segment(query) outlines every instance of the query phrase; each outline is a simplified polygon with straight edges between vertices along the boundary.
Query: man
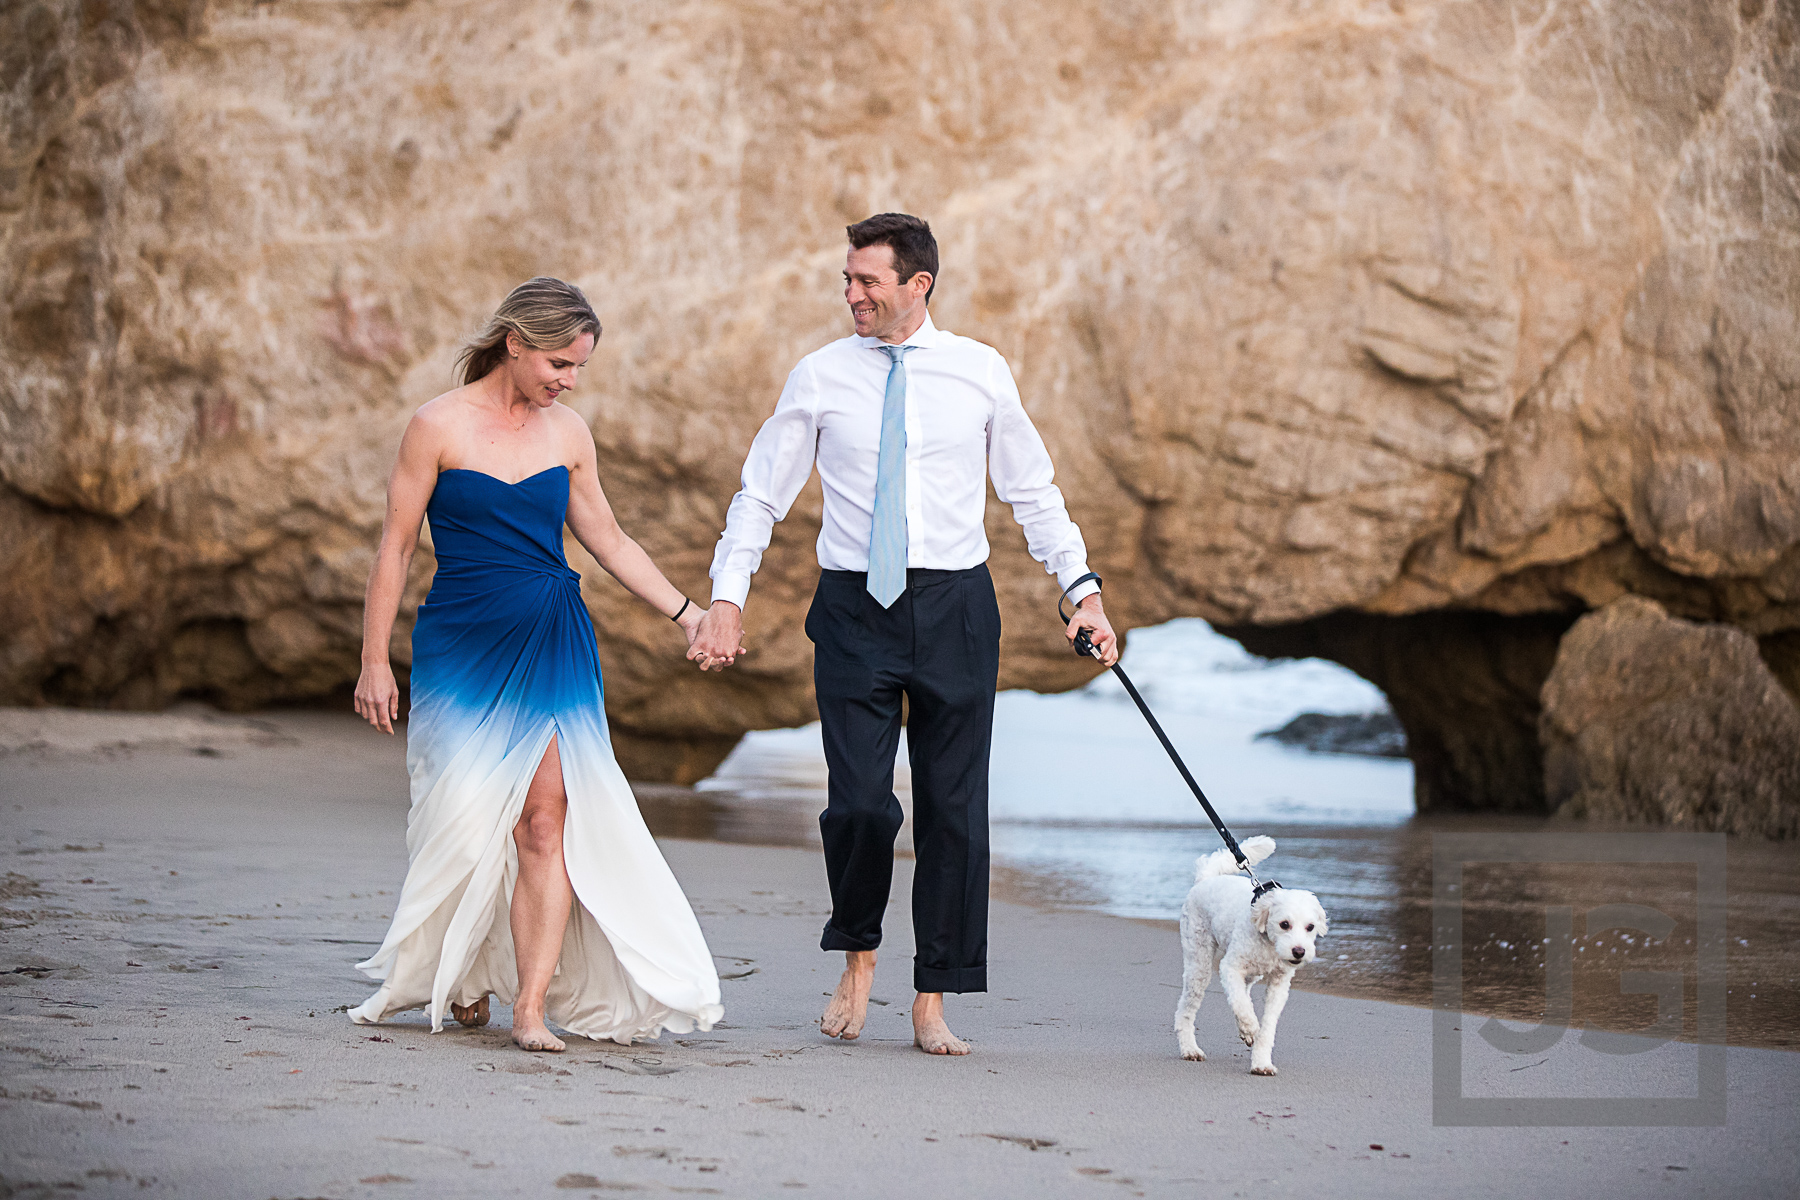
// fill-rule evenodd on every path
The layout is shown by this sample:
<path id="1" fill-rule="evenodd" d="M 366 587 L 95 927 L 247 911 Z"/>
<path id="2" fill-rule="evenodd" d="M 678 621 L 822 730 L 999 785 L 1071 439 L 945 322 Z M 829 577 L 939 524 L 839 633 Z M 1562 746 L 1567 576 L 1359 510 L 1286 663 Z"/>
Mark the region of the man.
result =
<path id="1" fill-rule="evenodd" d="M 963 1055 L 970 1049 L 944 1022 L 943 992 L 986 991 L 988 769 L 1000 629 L 983 524 L 987 476 L 1023 528 L 1030 551 L 1078 603 L 1067 637 L 1085 627 L 1109 666 L 1119 653 L 1080 536 L 1053 481 L 1053 463 L 1022 405 L 1007 363 L 992 347 L 936 329 L 927 311 L 938 267 L 937 245 L 926 222 L 904 214 L 880 214 L 850 227 L 844 290 L 856 332 L 809 355 L 791 372 L 775 410 L 753 441 L 712 567 L 713 601 L 688 656 L 708 670 L 730 664 L 741 648 L 743 605 L 775 522 L 783 518 L 817 463 L 824 489 L 823 524 L 817 547 L 823 574 L 805 627 L 815 646 L 815 683 L 829 773 L 828 807 L 820 818 L 833 910 L 820 947 L 846 952 L 846 969 L 820 1023 L 826 1035 L 852 1041 L 864 1025 L 902 810 L 891 790 L 905 696 L 914 798 L 915 1041 L 928 1054 Z"/>

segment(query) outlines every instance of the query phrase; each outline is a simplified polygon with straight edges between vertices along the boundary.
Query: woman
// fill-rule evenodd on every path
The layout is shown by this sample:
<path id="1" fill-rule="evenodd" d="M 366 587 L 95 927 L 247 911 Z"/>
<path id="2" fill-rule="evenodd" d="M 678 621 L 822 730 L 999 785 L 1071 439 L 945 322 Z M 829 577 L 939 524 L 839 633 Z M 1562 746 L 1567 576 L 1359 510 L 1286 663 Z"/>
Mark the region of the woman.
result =
<path id="1" fill-rule="evenodd" d="M 608 742 L 593 628 L 562 550 L 563 524 L 630 591 L 678 623 L 691 644 L 702 613 L 671 584 L 616 521 L 597 478 L 595 445 L 583 420 L 557 398 L 573 387 L 602 330 L 582 291 L 557 279 L 535 278 L 515 289 L 460 359 L 463 385 L 419 408 L 404 433 L 392 475 L 381 543 L 368 583 L 357 712 L 387 734 L 399 713 L 398 690 L 388 657 L 390 635 L 423 517 L 430 517 L 438 570 L 414 630 L 408 753 L 412 798 L 408 827 L 409 868 L 391 927 L 378 953 L 358 967 L 384 984 L 349 1016 L 368 1024 L 409 1008 L 428 1007 L 433 1030 L 441 1030 L 446 1004 L 464 1025 L 486 1024 L 489 994 L 513 1005 L 512 1040 L 526 1050 L 563 1051 L 546 1018 L 577 1034 L 622 1042 L 711 1027 L 722 1015 L 717 974 L 693 913 L 644 825 Z"/>

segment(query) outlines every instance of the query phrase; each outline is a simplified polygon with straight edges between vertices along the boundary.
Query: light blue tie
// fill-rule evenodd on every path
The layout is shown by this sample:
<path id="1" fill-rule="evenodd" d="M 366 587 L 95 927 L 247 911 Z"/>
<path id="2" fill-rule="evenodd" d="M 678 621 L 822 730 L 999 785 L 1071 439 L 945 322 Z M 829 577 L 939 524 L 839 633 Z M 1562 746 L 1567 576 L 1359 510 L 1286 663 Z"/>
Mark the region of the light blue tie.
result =
<path id="1" fill-rule="evenodd" d="M 866 589 L 883 608 L 890 607 L 905 589 L 907 565 L 906 483 L 905 479 L 906 447 L 905 407 L 906 375 L 902 357 L 915 347 L 886 345 L 879 347 L 891 360 L 883 406 Z"/>

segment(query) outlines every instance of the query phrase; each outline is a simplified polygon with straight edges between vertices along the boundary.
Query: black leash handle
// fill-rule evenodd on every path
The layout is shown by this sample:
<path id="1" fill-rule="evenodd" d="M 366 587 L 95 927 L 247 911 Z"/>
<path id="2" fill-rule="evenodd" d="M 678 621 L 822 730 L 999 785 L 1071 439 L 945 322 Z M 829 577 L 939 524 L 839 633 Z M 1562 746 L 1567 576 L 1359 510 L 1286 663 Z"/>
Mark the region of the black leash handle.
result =
<path id="1" fill-rule="evenodd" d="M 1117 677 L 1145 719 L 1244 873 L 1248 875 L 1253 884 L 1252 904 L 1270 889 L 1281 886 L 1273 880 L 1265 884 L 1260 882 L 1238 843 L 1224 823 L 1183 761 L 1164 730 L 1120 664 L 1116 662 L 1110 669 Z M 1101 653 L 1092 642 L 1087 629 L 1078 629 L 1074 641 L 1074 650 L 1079 655 L 1103 661 Z M 1089 580 L 1100 583 L 1101 579 L 1096 573 L 1090 572 L 1071 583 L 1059 599 L 1058 610 L 1065 629 L 1074 616 L 1064 613 L 1064 602 L 1070 590 Z"/>

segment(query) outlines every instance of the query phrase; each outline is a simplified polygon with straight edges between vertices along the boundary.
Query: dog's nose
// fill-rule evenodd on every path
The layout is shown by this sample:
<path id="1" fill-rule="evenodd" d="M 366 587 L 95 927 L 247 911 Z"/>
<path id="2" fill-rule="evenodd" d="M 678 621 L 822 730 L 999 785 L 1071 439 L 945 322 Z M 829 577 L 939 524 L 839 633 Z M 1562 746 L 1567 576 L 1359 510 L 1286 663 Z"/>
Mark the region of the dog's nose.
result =
<path id="1" fill-rule="evenodd" d="M 1292 957 L 1295 962 L 1299 962 L 1304 959 L 1306 952 L 1304 948 L 1296 947 L 1292 952 Z"/>

